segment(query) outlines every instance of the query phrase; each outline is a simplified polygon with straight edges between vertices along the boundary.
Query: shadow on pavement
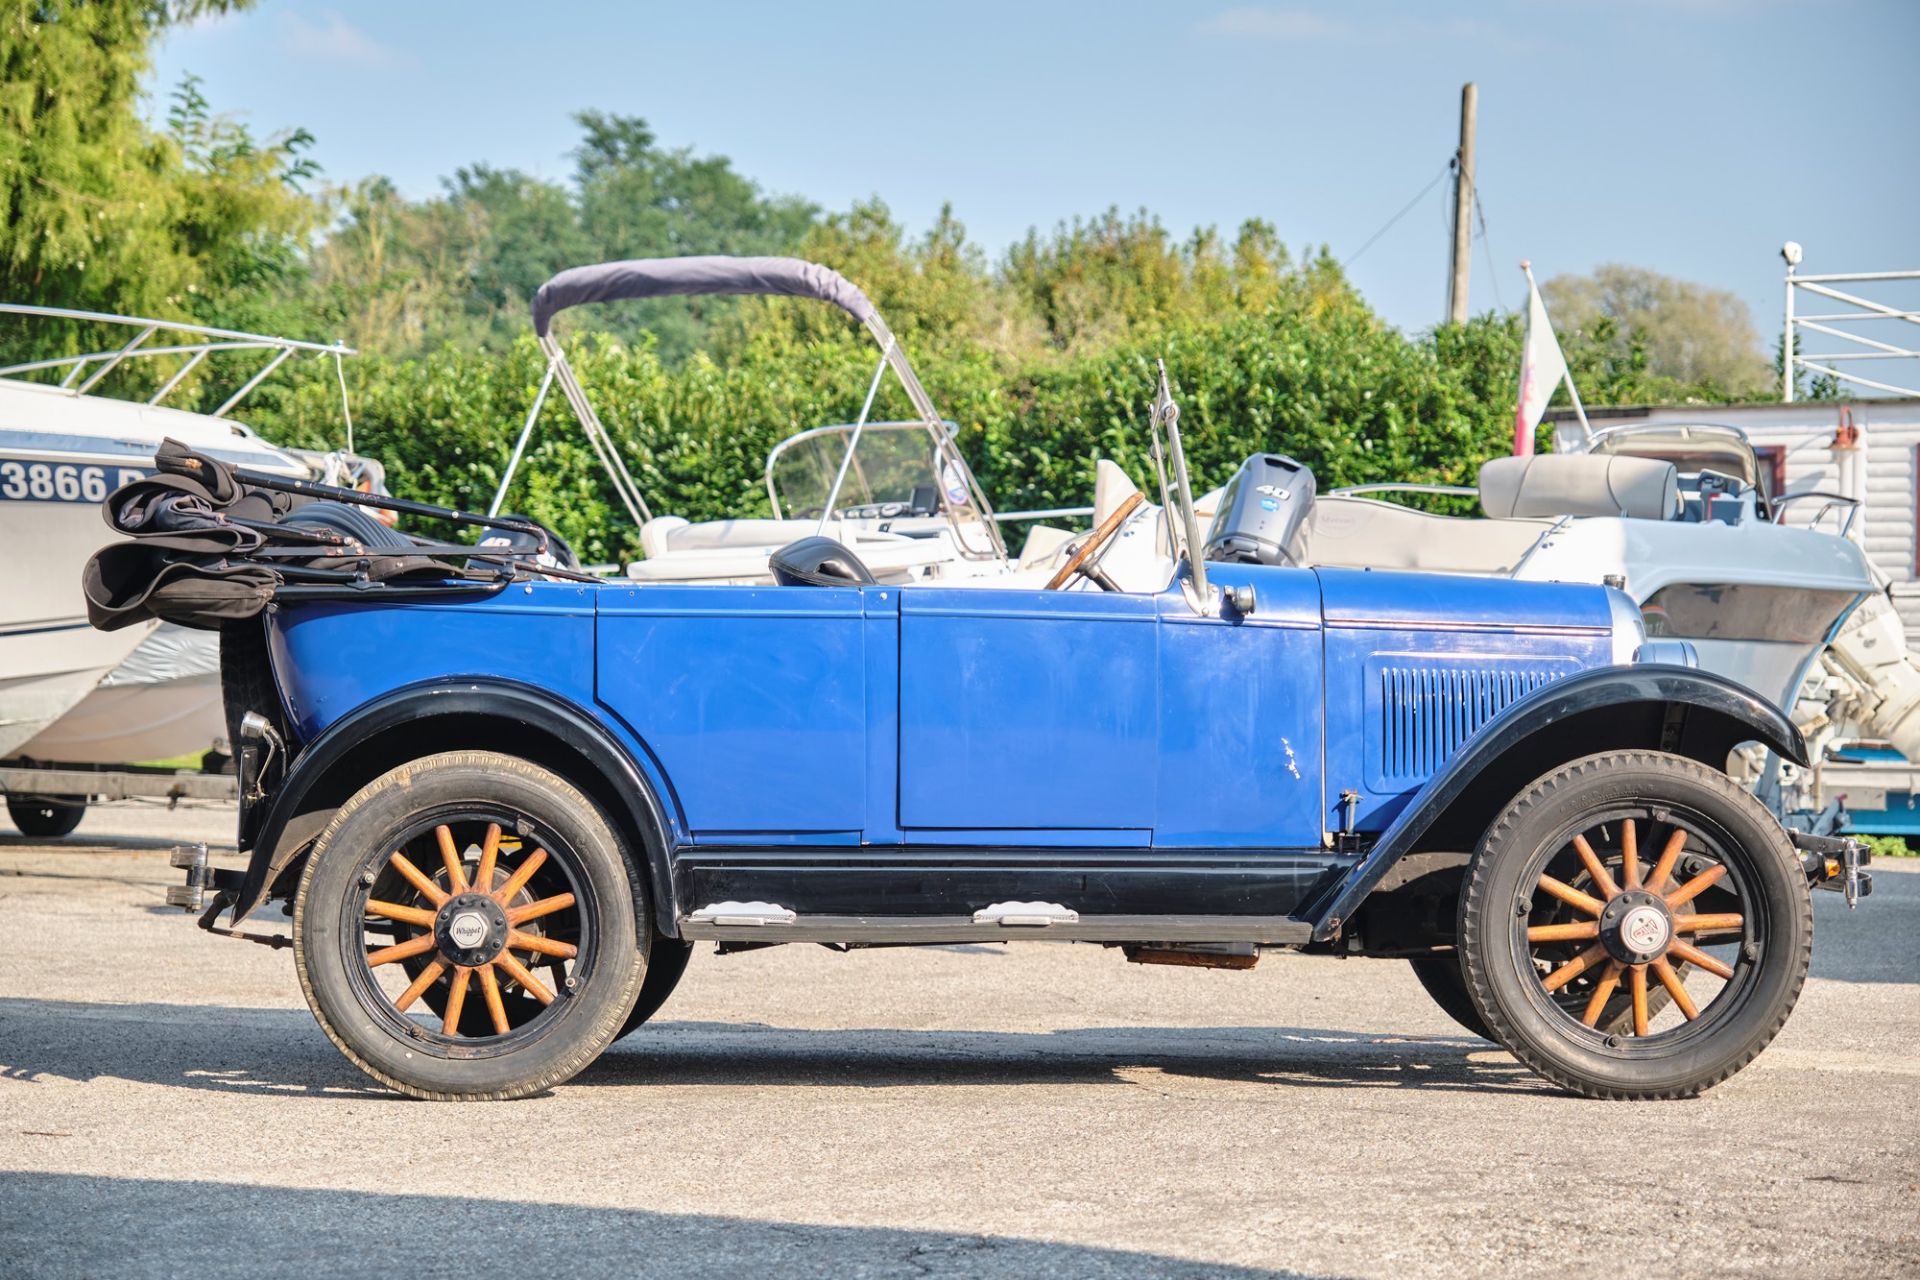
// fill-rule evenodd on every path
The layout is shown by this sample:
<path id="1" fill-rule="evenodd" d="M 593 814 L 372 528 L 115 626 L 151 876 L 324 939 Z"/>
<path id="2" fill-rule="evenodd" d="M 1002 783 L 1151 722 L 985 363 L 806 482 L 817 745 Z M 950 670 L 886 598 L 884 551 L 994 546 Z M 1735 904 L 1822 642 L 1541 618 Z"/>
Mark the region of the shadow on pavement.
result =
<path id="1" fill-rule="evenodd" d="M 1286 1027 L 1127 1027 L 1025 1032 L 875 1028 L 819 1030 L 747 1024 L 666 1021 L 648 1025 L 615 1046 L 568 1087 L 673 1085 L 868 1088 L 1023 1084 L 1115 1084 L 1153 1089 L 1187 1079 L 1257 1085 L 1551 1093 L 1551 1089 L 1492 1045 L 1466 1036 L 1399 1037 Z M 6 997 L 0 1000 L 0 1077 L 17 1081 L 114 1079 L 252 1095 L 350 1094 L 398 1099 L 369 1081 L 332 1046 L 305 1011 L 154 1004 L 110 1005 Z"/>
<path id="2" fill-rule="evenodd" d="M 773 1084 L 888 1088 L 932 1085 L 1091 1084 L 1118 1083 L 1154 1089 L 1160 1084 L 1181 1079 L 1280 1086 L 1552 1093 L 1552 1089 L 1488 1042 L 1467 1036 L 1393 1036 L 1291 1027 L 1102 1027 L 1033 1032 L 878 1029 L 801 1029 L 749 1024 L 664 1022 L 645 1027 L 616 1045 L 580 1077 L 578 1083 Z"/>
<path id="3" fill-rule="evenodd" d="M 210 1182 L 0 1173 L 0 1250 L 9 1276 L 28 1278 L 81 1275 L 213 1277 L 275 1275 L 602 1275 L 643 1276 L 813 1274 L 876 1276 L 1169 1276 L 1284 1280 L 1302 1273 L 1206 1264 L 1161 1255 L 1016 1238 L 894 1228 L 820 1225 L 716 1216 L 553 1205 L 512 1200 L 293 1189 Z"/>

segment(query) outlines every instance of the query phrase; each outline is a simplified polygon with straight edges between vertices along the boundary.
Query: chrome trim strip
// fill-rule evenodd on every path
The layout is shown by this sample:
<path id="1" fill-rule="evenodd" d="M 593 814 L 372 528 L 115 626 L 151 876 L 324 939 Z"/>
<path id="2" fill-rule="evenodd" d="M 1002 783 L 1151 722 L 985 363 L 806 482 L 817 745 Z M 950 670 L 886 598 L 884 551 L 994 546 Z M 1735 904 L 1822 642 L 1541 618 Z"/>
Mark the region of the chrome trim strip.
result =
<path id="1" fill-rule="evenodd" d="M 1328 628 L 1368 630 L 1462 632 L 1497 634 L 1609 636 L 1611 631 L 1609 627 L 1560 624 L 1448 621 L 1398 621 L 1382 619 L 1344 618 L 1328 617 L 1324 622 Z"/>
<path id="2" fill-rule="evenodd" d="M 818 941 L 923 944 L 1018 940 L 1023 934 L 994 922 L 977 924 L 973 916 L 802 916 L 777 927 L 777 938 L 769 938 L 769 928 L 759 925 L 723 925 L 680 918 L 680 937 L 691 940 L 795 941 Z M 1312 924 L 1291 916 L 1226 916 L 1082 915 L 1075 923 L 1056 922 L 1027 935 L 1051 941 L 1152 942 L 1248 942 L 1294 946 L 1311 940 Z"/>

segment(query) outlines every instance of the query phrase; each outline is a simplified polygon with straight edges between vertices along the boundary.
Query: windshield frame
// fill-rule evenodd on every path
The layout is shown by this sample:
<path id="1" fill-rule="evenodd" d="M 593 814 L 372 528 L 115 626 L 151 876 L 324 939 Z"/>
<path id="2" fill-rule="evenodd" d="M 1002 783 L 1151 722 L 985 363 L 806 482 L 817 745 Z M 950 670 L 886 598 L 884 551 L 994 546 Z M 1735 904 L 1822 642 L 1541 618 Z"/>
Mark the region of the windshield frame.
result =
<path id="1" fill-rule="evenodd" d="M 952 420 L 938 419 L 938 429 L 921 419 L 900 419 L 894 420 L 827 424 L 803 430 L 781 440 L 769 451 L 762 475 L 774 519 L 802 518 L 784 511 L 774 472 L 784 453 L 815 440 L 843 438 L 857 445 L 856 434 L 925 431 L 932 445 L 927 474 L 941 496 L 940 512 L 954 529 L 956 544 L 964 555 L 970 550 L 956 506 L 971 507 L 983 527 L 997 533 L 997 519 L 975 476 L 953 441 L 959 428 Z M 951 467 L 962 481 L 967 497 L 965 504 L 956 504 L 949 498 L 943 473 Z"/>
<path id="2" fill-rule="evenodd" d="M 1208 585 L 1203 549 L 1184 449 L 1178 426 L 1180 410 L 1172 395 L 1164 360 L 1157 360 L 1158 382 L 1150 419 L 1153 451 L 1165 510 L 1169 513 L 1169 530 L 1176 543 L 1176 561 L 1185 560 L 1190 572 L 1184 584 L 1189 605 L 1201 616 L 1213 616 L 1219 605 Z M 1171 478 L 1160 460 L 1164 457 L 1171 464 Z"/>
<path id="3" fill-rule="evenodd" d="M 1770 505 L 1783 495 L 1770 493 L 1770 480 L 1750 436 L 1739 427 L 1705 422 L 1629 422 L 1595 431 L 1585 452 L 1638 457 L 1670 462 L 1682 478 L 1697 477 L 1703 470 L 1727 474 L 1758 496 L 1758 510 L 1762 518 L 1770 518 Z"/>

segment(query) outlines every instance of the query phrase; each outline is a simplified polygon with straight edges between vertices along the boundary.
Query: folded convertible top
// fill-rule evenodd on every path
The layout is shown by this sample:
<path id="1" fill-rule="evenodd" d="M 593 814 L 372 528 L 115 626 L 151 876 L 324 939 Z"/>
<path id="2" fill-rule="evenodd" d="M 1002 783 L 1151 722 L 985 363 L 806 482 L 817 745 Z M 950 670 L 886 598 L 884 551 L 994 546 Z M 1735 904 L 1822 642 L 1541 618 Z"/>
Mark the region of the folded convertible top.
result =
<path id="1" fill-rule="evenodd" d="M 257 615 L 276 595 L 292 588 L 362 588 L 400 582 L 464 589 L 503 584 L 519 572 L 512 557 L 532 553 L 455 546 L 407 536 L 381 523 L 361 505 L 327 500 L 331 495 L 365 504 L 366 496 L 304 482 L 295 493 L 266 486 L 293 484 L 248 475 L 169 438 L 156 451 L 157 473 L 121 486 L 102 503 L 107 525 L 126 537 L 97 551 L 84 566 L 82 583 L 91 625 L 108 632 L 154 618 L 205 631 Z"/>

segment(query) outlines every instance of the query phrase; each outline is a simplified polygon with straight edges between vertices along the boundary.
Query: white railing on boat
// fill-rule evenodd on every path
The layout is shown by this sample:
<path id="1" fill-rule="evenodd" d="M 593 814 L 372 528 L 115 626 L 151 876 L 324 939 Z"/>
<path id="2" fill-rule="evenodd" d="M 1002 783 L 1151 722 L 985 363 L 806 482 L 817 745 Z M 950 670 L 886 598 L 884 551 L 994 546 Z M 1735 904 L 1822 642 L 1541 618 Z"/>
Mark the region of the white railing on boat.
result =
<path id="1" fill-rule="evenodd" d="M 336 359 L 356 354 L 354 349 L 338 343 L 316 343 L 180 322 L 24 304 L 0 303 L 0 314 L 120 325 L 139 330 L 134 337 L 123 345 L 89 353 L 36 360 L 0 367 L 0 377 L 53 369 L 67 370 L 58 385 L 78 396 L 88 393 L 125 360 L 163 356 L 184 356 L 186 360 L 145 403 L 159 406 L 207 356 L 219 352 L 248 351 L 272 352 L 265 364 L 208 417 L 222 417 L 237 405 L 284 362 L 299 353 Z M 160 346 L 146 346 L 149 339 L 161 332 L 202 339 Z"/>
<path id="2" fill-rule="evenodd" d="M 1331 490 L 1329 496 L 1359 496 L 1376 493 L 1402 492 L 1446 496 L 1477 497 L 1480 491 L 1475 487 L 1428 483 L 1404 482 L 1381 482 L 1342 487 Z"/>

